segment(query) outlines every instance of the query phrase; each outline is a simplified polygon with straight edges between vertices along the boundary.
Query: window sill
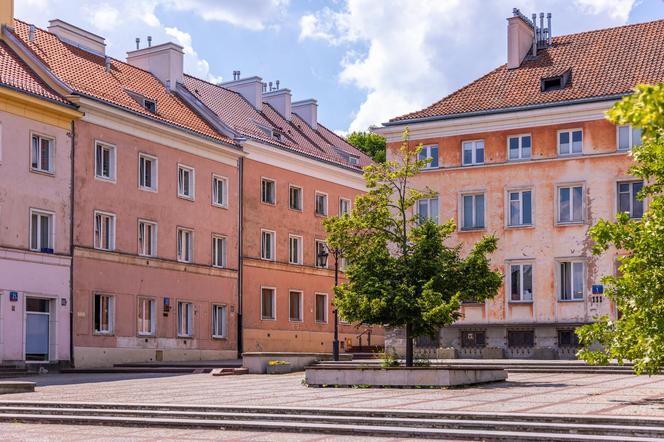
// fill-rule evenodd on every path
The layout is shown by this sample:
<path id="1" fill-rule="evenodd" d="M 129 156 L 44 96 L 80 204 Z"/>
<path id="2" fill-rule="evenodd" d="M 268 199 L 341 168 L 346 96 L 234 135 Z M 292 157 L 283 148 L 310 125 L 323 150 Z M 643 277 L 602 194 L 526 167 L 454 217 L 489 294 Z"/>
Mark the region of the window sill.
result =
<path id="1" fill-rule="evenodd" d="M 565 303 L 578 303 L 583 302 L 586 300 L 583 298 L 579 299 L 568 299 L 570 300 L 557 299 L 558 302 Z"/>
<path id="2" fill-rule="evenodd" d="M 566 158 L 573 157 L 581 157 L 585 154 L 582 152 L 577 152 L 573 153 L 569 153 L 567 154 L 558 153 L 558 157 Z"/>
<path id="3" fill-rule="evenodd" d="M 289 318 L 289 322 L 292 323 L 302 323 L 304 322 L 303 319 L 293 319 Z"/>
<path id="4" fill-rule="evenodd" d="M 261 317 L 261 320 L 264 321 L 276 321 L 276 316 L 275 318 L 271 318 Z"/>
<path id="5" fill-rule="evenodd" d="M 182 195 L 178 194 L 177 197 L 180 199 L 192 202 L 196 201 L 194 200 L 196 199 L 192 196 L 190 196 Z"/>
<path id="6" fill-rule="evenodd" d="M 211 204 L 214 208 L 215 207 L 222 209 L 228 209 L 228 205 L 226 204 L 220 204 L 212 202 Z"/>
<path id="7" fill-rule="evenodd" d="M 212 264 L 211 267 L 218 269 L 224 269 L 227 267 L 224 265 L 218 265 Z"/>
<path id="8" fill-rule="evenodd" d="M 261 257 L 260 259 L 263 261 L 272 262 L 276 262 L 276 259 L 268 258 Z"/>
<path id="9" fill-rule="evenodd" d="M 192 335 L 177 335 L 176 339 L 181 339 L 185 340 L 189 339 L 190 340 L 194 338 L 194 336 Z"/>
<path id="10" fill-rule="evenodd" d="M 264 201 L 261 200 L 261 204 L 272 207 L 276 207 L 276 202 L 272 203 Z"/>
<path id="11" fill-rule="evenodd" d="M 586 222 L 584 221 L 572 221 L 568 222 L 556 222 L 555 225 L 557 227 L 561 227 L 578 226 L 582 226 L 586 224 Z"/>
<path id="12" fill-rule="evenodd" d="M 321 325 L 325 325 L 328 324 L 328 321 L 323 322 L 321 321 L 315 321 L 315 324 Z"/>
<path id="13" fill-rule="evenodd" d="M 178 259 L 177 258 L 177 262 L 181 264 L 193 264 L 193 261 L 189 260 L 190 261 L 186 261 Z"/>
<path id="14" fill-rule="evenodd" d="M 55 172 L 53 171 L 47 171 L 35 169 L 31 168 L 30 171 L 33 173 L 46 176 L 53 177 L 55 176 Z"/>
<path id="15" fill-rule="evenodd" d="M 96 181 L 104 182 L 112 184 L 116 184 L 116 180 L 115 178 L 105 177 L 95 175 L 95 177 L 94 177 Z"/>
<path id="16" fill-rule="evenodd" d="M 507 161 L 509 163 L 523 163 L 528 162 L 532 160 L 532 157 L 528 157 L 530 158 L 522 158 L 512 159 L 508 158 Z"/>
<path id="17" fill-rule="evenodd" d="M 467 167 L 482 166 L 486 164 L 485 162 L 481 163 L 476 163 L 464 164 L 462 163 L 461 167 Z"/>
<path id="18" fill-rule="evenodd" d="M 505 229 L 511 230 L 530 229 L 534 229 L 536 225 L 532 224 L 523 224 L 521 225 L 509 225 L 505 226 Z"/>
<path id="19" fill-rule="evenodd" d="M 478 227 L 476 228 L 463 228 L 459 229 L 459 232 L 479 232 L 486 231 L 486 227 Z"/>
<path id="20" fill-rule="evenodd" d="M 106 332 L 94 331 L 93 334 L 93 336 L 107 337 L 113 337 L 116 335 L 112 332 Z"/>
<path id="21" fill-rule="evenodd" d="M 534 303 L 534 301 L 532 300 L 513 300 L 509 299 L 508 302 L 509 304 L 524 305 L 530 305 Z"/>
<path id="22" fill-rule="evenodd" d="M 315 213 L 315 216 L 318 217 L 325 218 L 329 216 L 327 214 Z"/>
<path id="23" fill-rule="evenodd" d="M 294 207 L 289 207 L 289 210 L 300 213 L 304 212 L 303 211 L 302 209 L 292 208 Z"/>
<path id="24" fill-rule="evenodd" d="M 95 250 L 111 252 L 113 252 L 116 250 L 113 248 L 108 248 L 94 247 Z"/>
<path id="25" fill-rule="evenodd" d="M 215 340 L 222 341 L 226 341 L 229 339 L 225 336 L 217 335 L 212 335 L 212 339 Z"/>
<path id="26" fill-rule="evenodd" d="M 137 336 L 139 338 L 156 338 L 155 333 L 145 334 L 138 333 Z"/>
<path id="27" fill-rule="evenodd" d="M 158 191 L 158 189 L 157 188 L 153 188 L 141 186 L 138 187 L 139 190 L 148 192 L 153 193 L 157 193 Z M 178 195 L 178 196 L 182 198 L 186 198 L 187 197 L 182 197 Z"/>
<path id="28" fill-rule="evenodd" d="M 141 258 L 146 258 L 148 259 L 153 258 L 157 258 L 157 255 L 149 255 L 138 253 L 138 256 Z"/>

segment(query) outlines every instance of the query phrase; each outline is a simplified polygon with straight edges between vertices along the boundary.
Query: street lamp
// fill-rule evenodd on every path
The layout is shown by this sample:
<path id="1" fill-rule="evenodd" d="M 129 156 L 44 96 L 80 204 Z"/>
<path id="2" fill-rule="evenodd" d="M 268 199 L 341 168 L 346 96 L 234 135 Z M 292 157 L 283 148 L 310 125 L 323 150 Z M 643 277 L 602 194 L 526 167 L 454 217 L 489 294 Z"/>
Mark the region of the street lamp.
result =
<path id="1" fill-rule="evenodd" d="M 334 285 L 335 289 L 338 285 L 339 263 L 338 263 L 341 253 L 341 249 L 330 249 L 326 243 L 324 243 L 323 248 L 318 254 L 317 256 L 322 263 L 321 267 L 327 267 L 327 260 L 330 253 L 334 258 L 335 281 Z M 334 315 L 334 330 L 332 351 L 334 361 L 339 361 L 339 349 L 338 326 L 338 312 L 335 306 L 333 311 Z"/>

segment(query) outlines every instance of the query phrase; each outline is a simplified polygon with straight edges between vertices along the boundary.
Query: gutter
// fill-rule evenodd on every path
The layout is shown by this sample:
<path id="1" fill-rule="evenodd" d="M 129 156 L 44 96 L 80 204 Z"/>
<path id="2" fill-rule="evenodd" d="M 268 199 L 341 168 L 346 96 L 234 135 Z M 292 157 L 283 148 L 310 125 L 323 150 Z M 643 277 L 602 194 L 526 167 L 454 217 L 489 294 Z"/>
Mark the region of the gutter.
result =
<path id="1" fill-rule="evenodd" d="M 243 177 L 244 161 L 244 157 L 238 158 L 238 221 L 238 268 L 237 291 L 237 353 L 239 359 L 243 352 L 243 266 L 243 215 L 244 211 L 243 207 L 244 199 Z"/>
<path id="2" fill-rule="evenodd" d="M 70 366 L 75 368 L 74 353 L 74 281 L 74 228 L 75 186 L 75 139 L 76 135 L 75 128 L 75 123 L 72 119 L 71 126 L 71 171 L 70 176 L 71 180 L 70 195 L 70 230 L 69 228 L 70 240 L 69 242 L 71 259 L 70 264 L 70 279 L 69 283 L 70 287 L 70 297 L 69 301 L 70 319 L 70 332 L 69 336 L 70 346 Z"/>

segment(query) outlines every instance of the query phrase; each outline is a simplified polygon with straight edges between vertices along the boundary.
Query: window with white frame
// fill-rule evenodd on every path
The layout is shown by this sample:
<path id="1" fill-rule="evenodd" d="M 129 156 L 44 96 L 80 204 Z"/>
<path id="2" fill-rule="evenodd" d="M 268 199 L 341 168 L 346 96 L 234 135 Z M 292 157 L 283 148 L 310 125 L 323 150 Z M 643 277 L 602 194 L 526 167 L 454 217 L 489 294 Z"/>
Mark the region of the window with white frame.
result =
<path id="1" fill-rule="evenodd" d="M 530 159 L 532 154 L 532 142 L 531 135 L 519 135 L 517 136 L 511 136 L 507 138 L 508 144 L 508 159 L 512 161 L 526 159 Z"/>
<path id="2" fill-rule="evenodd" d="M 508 191 L 509 206 L 508 219 L 508 226 L 527 226 L 532 225 L 532 190 L 515 190 L 513 191 Z"/>
<path id="3" fill-rule="evenodd" d="M 193 321 L 194 311 L 192 302 L 187 302 L 179 301 L 177 305 L 177 312 L 178 328 L 177 332 L 179 337 L 189 337 L 193 336 Z"/>
<path id="4" fill-rule="evenodd" d="M 139 187 L 145 190 L 156 191 L 158 186 L 158 161 L 156 157 L 145 154 L 139 154 Z"/>
<path id="5" fill-rule="evenodd" d="M 214 175 L 212 179 L 212 204 L 216 206 L 223 207 L 227 207 L 227 184 L 228 182 L 226 178 Z"/>
<path id="6" fill-rule="evenodd" d="M 100 294 L 94 294 L 93 321 L 94 333 L 99 334 L 109 334 L 113 333 L 113 301 L 114 299 L 112 295 Z"/>
<path id="7" fill-rule="evenodd" d="M 583 150 L 583 132 L 579 129 L 574 130 L 564 130 L 558 132 L 558 151 L 559 155 L 566 155 L 581 154 Z"/>
<path id="8" fill-rule="evenodd" d="M 30 249 L 34 251 L 48 252 L 52 252 L 54 248 L 54 215 L 48 212 L 36 210 L 30 210 Z"/>
<path id="9" fill-rule="evenodd" d="M 215 338 L 225 338 L 227 335 L 227 309 L 226 305 L 212 305 L 212 336 Z"/>
<path id="10" fill-rule="evenodd" d="M 439 202 L 437 197 L 433 198 L 422 199 L 418 200 L 417 205 L 417 211 L 419 223 L 424 223 L 428 219 L 430 219 L 436 223 L 438 223 Z"/>
<path id="11" fill-rule="evenodd" d="M 157 225 L 156 223 L 144 220 L 139 220 L 138 227 L 138 253 L 142 256 L 156 256 L 157 244 Z"/>
<path id="12" fill-rule="evenodd" d="M 176 238 L 177 244 L 177 260 L 181 262 L 192 262 L 193 258 L 193 231 L 189 229 L 181 228 L 177 228 Z"/>
<path id="13" fill-rule="evenodd" d="M 359 156 L 353 155 L 351 155 L 353 154 L 349 155 L 349 163 L 353 165 L 359 165 L 359 160 L 360 160 Z"/>
<path id="14" fill-rule="evenodd" d="M 271 231 L 263 230 L 261 232 L 261 258 L 265 260 L 269 260 L 273 261 L 276 259 L 275 246 L 275 232 Z"/>
<path id="15" fill-rule="evenodd" d="M 638 199 L 638 194 L 643 187 L 643 181 L 637 181 L 633 182 L 619 182 L 617 185 L 617 191 L 618 195 L 617 206 L 618 212 L 627 212 L 631 218 L 640 218 L 643 216 L 644 208 L 644 204 L 642 200 Z"/>
<path id="16" fill-rule="evenodd" d="M 328 319 L 328 314 L 327 295 L 318 293 L 315 296 L 315 321 L 318 323 L 327 323 Z"/>
<path id="17" fill-rule="evenodd" d="M 54 171 L 54 140 L 51 138 L 44 137 L 40 135 L 33 134 L 31 138 L 31 169 L 38 172 L 53 173 Z"/>
<path id="18" fill-rule="evenodd" d="M 425 165 L 425 169 L 439 168 L 438 147 L 437 143 L 432 145 L 424 145 L 419 153 L 419 160 L 426 160 L 430 158 L 432 160 Z"/>
<path id="19" fill-rule="evenodd" d="M 466 141 L 462 143 L 462 147 L 463 165 L 469 165 L 484 164 L 484 140 L 476 140 L 474 141 Z"/>
<path id="20" fill-rule="evenodd" d="M 291 185 L 289 188 L 289 208 L 293 210 L 302 211 L 303 196 L 302 192 L 303 192 L 301 187 Z"/>
<path id="21" fill-rule="evenodd" d="M 289 293 L 289 320 L 293 322 L 299 322 L 303 321 L 303 294 L 301 291 L 297 291 L 291 290 Z"/>
<path id="22" fill-rule="evenodd" d="M 100 212 L 95 212 L 94 217 L 94 246 L 96 249 L 107 250 L 115 250 L 115 215 L 110 213 Z"/>
<path id="23" fill-rule="evenodd" d="M 193 168 L 181 165 L 178 165 L 178 196 L 189 199 L 194 199 L 195 190 L 194 177 L 195 172 Z"/>
<path id="24" fill-rule="evenodd" d="M 642 132 L 640 128 L 633 127 L 630 125 L 623 125 L 617 127 L 617 150 L 629 150 L 636 146 L 641 146 L 642 142 L 641 136 Z"/>
<path id="25" fill-rule="evenodd" d="M 216 235 L 213 235 L 212 240 L 213 266 L 222 268 L 226 267 L 226 244 L 227 242 L 225 237 Z"/>
<path id="26" fill-rule="evenodd" d="M 328 268 L 327 262 L 328 262 L 326 253 L 327 251 L 326 242 L 322 240 L 315 240 L 316 263 L 316 267 L 321 268 Z"/>
<path id="27" fill-rule="evenodd" d="M 510 266 L 510 301 L 517 302 L 529 302 L 533 300 L 533 278 L 532 263 L 511 263 Z"/>
<path id="28" fill-rule="evenodd" d="M 156 303 L 154 299 L 142 297 L 138 297 L 138 327 L 137 325 L 138 335 L 154 335 L 156 330 Z"/>
<path id="29" fill-rule="evenodd" d="M 273 180 L 265 178 L 261 178 L 261 201 L 264 203 L 274 205 L 276 204 L 276 182 Z"/>
<path id="30" fill-rule="evenodd" d="M 584 262 L 579 260 L 571 260 L 569 261 L 561 261 L 558 263 L 559 269 L 559 280 L 558 285 L 559 299 L 563 301 L 576 300 L 582 300 L 584 296 Z"/>
<path id="31" fill-rule="evenodd" d="M 106 180 L 115 180 L 116 147 L 112 145 L 100 142 L 95 142 L 95 177 Z"/>
<path id="32" fill-rule="evenodd" d="M 294 264 L 302 264 L 302 256 L 303 252 L 302 247 L 303 240 L 301 236 L 289 235 L 289 263 Z"/>
<path id="33" fill-rule="evenodd" d="M 558 223 L 578 223 L 583 222 L 584 218 L 583 216 L 584 204 L 583 198 L 584 194 L 583 187 L 582 185 L 576 185 L 572 186 L 564 186 L 558 187 Z"/>
<path id="34" fill-rule="evenodd" d="M 484 206 L 485 202 L 485 198 L 483 193 L 477 193 L 475 194 L 468 194 L 462 195 L 462 206 L 461 210 L 462 224 L 462 230 L 466 230 L 481 229 L 485 227 L 485 214 L 484 216 L 485 208 Z"/>
<path id="35" fill-rule="evenodd" d="M 351 212 L 351 199 L 341 198 L 339 200 L 339 216 L 342 216 L 346 214 L 350 214 Z"/>
<path id="36" fill-rule="evenodd" d="M 325 193 L 316 192 L 315 197 L 315 215 L 327 216 L 328 206 L 328 197 Z"/>
<path id="37" fill-rule="evenodd" d="M 263 287 L 261 290 L 261 319 L 266 320 L 272 320 L 276 319 L 276 289 Z"/>

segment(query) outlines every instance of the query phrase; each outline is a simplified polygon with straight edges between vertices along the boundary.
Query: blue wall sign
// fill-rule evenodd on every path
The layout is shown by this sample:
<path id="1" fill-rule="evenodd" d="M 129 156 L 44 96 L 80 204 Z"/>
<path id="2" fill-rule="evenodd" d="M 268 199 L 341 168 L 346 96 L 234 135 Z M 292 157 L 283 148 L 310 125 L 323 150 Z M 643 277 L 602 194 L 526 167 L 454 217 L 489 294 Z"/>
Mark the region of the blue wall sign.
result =
<path id="1" fill-rule="evenodd" d="M 603 285 L 599 284 L 596 284 L 592 285 L 592 294 L 602 294 L 604 293 L 604 289 Z"/>
<path id="2" fill-rule="evenodd" d="M 18 292 L 14 291 L 10 291 L 9 296 L 9 300 L 12 302 L 17 302 L 18 300 Z"/>

